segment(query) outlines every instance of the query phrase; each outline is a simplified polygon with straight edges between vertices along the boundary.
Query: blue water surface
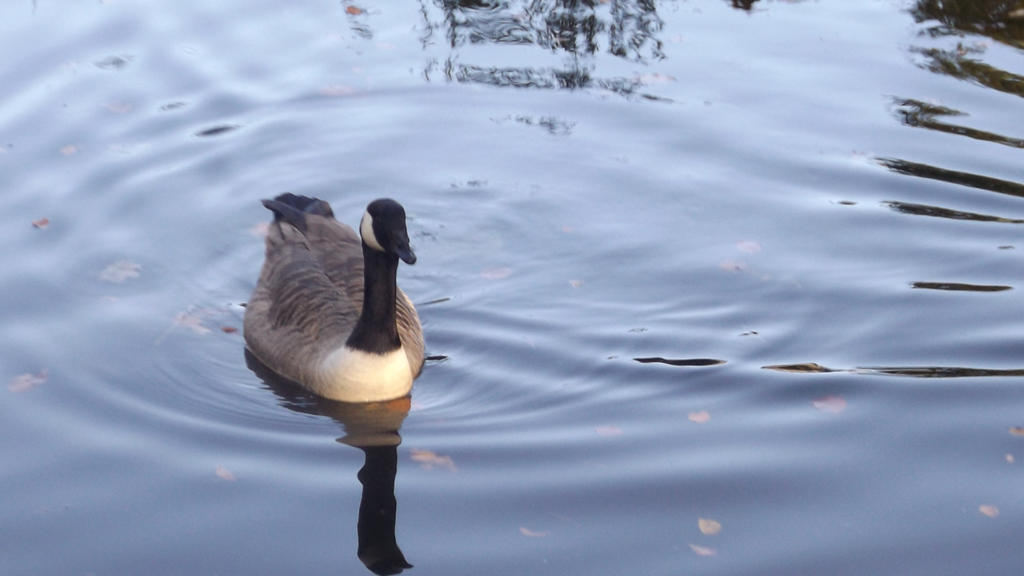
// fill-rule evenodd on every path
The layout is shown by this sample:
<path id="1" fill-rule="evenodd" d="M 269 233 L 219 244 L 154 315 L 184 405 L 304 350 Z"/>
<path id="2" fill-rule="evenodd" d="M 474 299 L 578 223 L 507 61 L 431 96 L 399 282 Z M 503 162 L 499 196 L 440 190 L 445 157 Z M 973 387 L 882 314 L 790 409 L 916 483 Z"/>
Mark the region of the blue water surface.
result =
<path id="1" fill-rule="evenodd" d="M 0 6 L 0 187 L 6 200 L 0 270 L 5 295 L 0 328 L 0 488 L 0 573 L 7 574 L 584 574 L 1012 574 L 1024 567 L 1024 338 L 1021 327 L 1024 196 L 1024 15 L 1013 3 L 904 1 L 440 1 L 372 5 L 355 2 L 39 2 Z M 409 400 L 350 407 L 318 400 L 265 373 L 245 357 L 240 320 L 263 258 L 264 199 L 285 191 L 323 197 L 341 220 L 354 225 L 369 200 L 388 195 L 405 204 L 418 263 L 399 271 L 399 282 L 420 309 L 430 358 Z"/>

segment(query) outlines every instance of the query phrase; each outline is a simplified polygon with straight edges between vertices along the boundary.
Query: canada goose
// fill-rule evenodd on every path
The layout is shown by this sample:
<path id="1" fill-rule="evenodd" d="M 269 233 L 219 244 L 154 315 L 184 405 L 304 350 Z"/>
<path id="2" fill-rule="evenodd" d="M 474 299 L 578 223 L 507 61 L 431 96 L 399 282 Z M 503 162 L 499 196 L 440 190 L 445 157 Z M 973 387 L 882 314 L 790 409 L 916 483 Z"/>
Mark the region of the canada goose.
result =
<path id="1" fill-rule="evenodd" d="M 348 402 L 374 402 L 406 396 L 424 364 L 424 345 L 420 321 L 413 305 L 395 283 L 399 258 L 411 266 L 417 260 L 409 244 L 404 207 L 391 199 L 379 199 L 369 203 L 360 223 L 360 238 L 352 228 L 337 221 L 329 204 L 323 200 L 286 193 L 262 203 L 275 214 L 267 234 L 265 260 L 255 290 L 247 305 L 244 318 L 244 335 L 247 349 L 270 369 L 323 397 Z"/>

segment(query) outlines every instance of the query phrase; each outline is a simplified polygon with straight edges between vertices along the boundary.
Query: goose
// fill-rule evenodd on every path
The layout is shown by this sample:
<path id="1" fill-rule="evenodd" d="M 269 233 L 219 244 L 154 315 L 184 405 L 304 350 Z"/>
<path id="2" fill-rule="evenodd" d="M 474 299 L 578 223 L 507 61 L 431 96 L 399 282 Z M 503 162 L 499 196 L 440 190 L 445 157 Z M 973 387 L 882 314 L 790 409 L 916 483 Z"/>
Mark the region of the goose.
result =
<path id="1" fill-rule="evenodd" d="M 424 363 L 424 344 L 421 324 L 413 304 L 397 286 L 396 277 L 399 259 L 412 266 L 417 259 L 409 244 L 404 207 L 392 199 L 376 199 L 368 205 L 359 225 L 359 233 L 335 219 L 330 204 L 320 199 L 286 193 L 262 202 L 275 215 L 267 233 L 265 258 L 256 287 L 245 309 L 243 331 L 246 348 L 269 369 L 322 397 L 345 402 L 379 402 L 407 396 Z"/>

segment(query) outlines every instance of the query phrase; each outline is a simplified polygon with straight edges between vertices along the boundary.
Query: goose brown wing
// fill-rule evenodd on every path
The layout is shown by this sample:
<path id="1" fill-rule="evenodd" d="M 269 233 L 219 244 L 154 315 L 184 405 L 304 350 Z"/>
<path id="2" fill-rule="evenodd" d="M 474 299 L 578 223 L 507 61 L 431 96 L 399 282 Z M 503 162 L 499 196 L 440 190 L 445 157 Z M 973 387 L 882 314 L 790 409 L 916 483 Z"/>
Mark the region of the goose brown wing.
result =
<path id="1" fill-rule="evenodd" d="M 263 363 L 283 376 L 301 382 L 313 381 L 321 360 L 344 343 L 356 322 L 361 304 L 355 304 L 339 293 L 339 289 L 325 272 L 305 235 L 288 222 L 273 222 L 268 232 L 266 256 L 257 286 L 247 306 L 244 329 L 247 346 Z"/>

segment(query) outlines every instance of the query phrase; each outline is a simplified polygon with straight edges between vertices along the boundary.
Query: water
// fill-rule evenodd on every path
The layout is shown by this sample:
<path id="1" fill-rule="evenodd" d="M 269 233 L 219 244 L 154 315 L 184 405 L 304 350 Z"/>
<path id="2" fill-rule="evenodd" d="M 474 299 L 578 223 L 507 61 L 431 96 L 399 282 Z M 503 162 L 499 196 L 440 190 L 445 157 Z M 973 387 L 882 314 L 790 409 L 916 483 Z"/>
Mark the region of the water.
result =
<path id="1" fill-rule="evenodd" d="M 4 574 L 361 573 L 395 571 L 407 560 L 413 574 L 855 574 L 1014 573 L 1021 565 L 1024 368 L 1020 325 L 1022 196 L 1022 17 L 996 2 L 775 2 L 441 3 L 399 5 L 240 3 L 9 3 L 0 9 L 3 95 L 0 110 L 0 185 L 4 191 L 2 372 L 0 569 Z M 400 284 L 419 306 L 431 359 L 408 402 L 358 408 L 318 401 L 250 369 L 243 352 L 240 317 L 262 260 L 263 199 L 286 190 L 321 196 L 351 225 L 375 196 L 394 196 L 406 205 L 418 264 L 400 269 Z"/>

